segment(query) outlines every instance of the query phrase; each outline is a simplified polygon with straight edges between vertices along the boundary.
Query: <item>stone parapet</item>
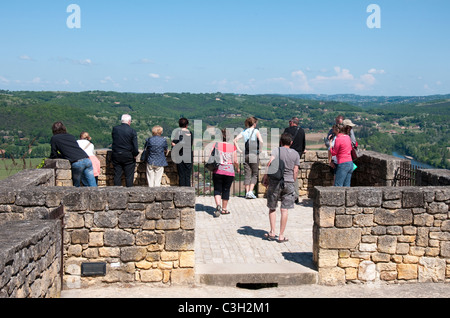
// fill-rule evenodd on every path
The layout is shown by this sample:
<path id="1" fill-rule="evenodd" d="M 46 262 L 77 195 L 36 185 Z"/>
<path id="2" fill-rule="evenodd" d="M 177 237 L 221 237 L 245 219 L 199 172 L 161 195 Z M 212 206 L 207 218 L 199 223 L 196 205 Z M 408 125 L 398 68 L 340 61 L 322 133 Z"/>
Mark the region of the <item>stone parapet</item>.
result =
<path id="1" fill-rule="evenodd" d="M 114 186 L 114 170 L 111 157 L 113 152 L 109 149 L 100 149 L 96 151 L 96 155 L 100 162 L 101 166 L 101 172 L 98 178 L 98 183 L 99 187 Z M 169 151 L 166 157 L 169 166 L 164 168 L 164 173 L 161 182 L 161 186 L 165 187 L 170 186 L 178 186 L 178 175 L 176 165 L 173 161 L 171 157 L 171 153 Z M 147 186 L 148 184 L 146 174 L 146 163 L 140 161 L 142 150 L 137 157 L 136 167 L 134 177 L 134 186 Z M 125 180 L 123 176 L 122 185 L 125 186 Z"/>
<path id="2" fill-rule="evenodd" d="M 168 284 L 189 284 L 194 282 L 195 201 L 194 189 L 188 188 L 134 188 L 110 187 L 84 191 L 82 190 L 74 191 L 66 190 L 61 203 L 65 206 L 64 278 L 65 286 L 69 288 L 85 287 L 95 283 L 136 282 L 158 282 Z M 92 277 L 83 275 L 82 268 L 83 264 L 98 263 L 105 263 L 105 274 Z"/>
<path id="3" fill-rule="evenodd" d="M 328 151 L 308 151 L 301 156 L 298 176 L 299 196 L 310 196 L 313 192 L 314 187 L 319 186 L 332 186 L 334 182 L 334 176 L 328 164 Z M 260 156 L 259 180 L 261 180 L 267 171 L 267 167 L 270 157 L 267 153 L 262 153 Z M 258 187 L 258 197 L 264 197 L 267 189 L 261 184 Z"/>
<path id="4" fill-rule="evenodd" d="M 352 186 L 369 186 L 374 187 L 393 186 L 397 171 L 403 163 L 404 164 L 410 165 L 410 161 L 406 159 L 396 158 L 398 157 L 378 153 L 371 151 L 362 151 L 360 156 L 355 162 L 358 168 L 353 172 L 352 181 Z"/>
<path id="5" fill-rule="evenodd" d="M 313 258 L 318 268 L 320 284 L 337 285 L 349 282 L 374 282 L 378 281 L 399 282 L 450 282 L 450 187 L 410 187 L 396 188 L 390 187 L 368 188 L 364 187 L 354 188 L 317 187 L 314 199 Z"/>
<path id="6" fill-rule="evenodd" d="M 418 169 L 416 176 L 416 185 L 421 186 L 450 186 L 450 170 L 442 169 Z"/>
<path id="7" fill-rule="evenodd" d="M 0 298 L 56 298 L 60 296 L 61 288 L 61 278 L 60 274 L 61 264 L 61 221 L 44 221 L 32 221 L 10 222 L 0 226 Z"/>

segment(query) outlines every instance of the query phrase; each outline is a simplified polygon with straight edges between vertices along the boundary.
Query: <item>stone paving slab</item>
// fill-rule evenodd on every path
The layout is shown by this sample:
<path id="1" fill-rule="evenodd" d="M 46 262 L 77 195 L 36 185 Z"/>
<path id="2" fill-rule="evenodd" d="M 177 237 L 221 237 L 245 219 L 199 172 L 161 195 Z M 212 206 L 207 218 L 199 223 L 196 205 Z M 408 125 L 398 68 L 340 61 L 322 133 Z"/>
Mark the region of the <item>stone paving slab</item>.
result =
<path id="1" fill-rule="evenodd" d="M 195 245 L 196 257 L 196 275 L 200 283 L 209 283 L 215 285 L 234 285 L 238 282 L 244 283 L 267 283 L 271 282 L 282 284 L 316 283 L 316 273 L 312 260 L 312 236 L 313 216 L 312 201 L 304 200 L 292 210 L 290 210 L 285 235 L 290 241 L 283 243 L 265 240 L 264 235 L 270 229 L 266 199 L 247 199 L 239 197 L 230 198 L 228 209 L 232 214 L 214 218 L 215 203 L 213 197 L 198 197 L 196 203 L 196 241 Z M 280 209 L 277 209 L 277 235 L 279 230 Z"/>

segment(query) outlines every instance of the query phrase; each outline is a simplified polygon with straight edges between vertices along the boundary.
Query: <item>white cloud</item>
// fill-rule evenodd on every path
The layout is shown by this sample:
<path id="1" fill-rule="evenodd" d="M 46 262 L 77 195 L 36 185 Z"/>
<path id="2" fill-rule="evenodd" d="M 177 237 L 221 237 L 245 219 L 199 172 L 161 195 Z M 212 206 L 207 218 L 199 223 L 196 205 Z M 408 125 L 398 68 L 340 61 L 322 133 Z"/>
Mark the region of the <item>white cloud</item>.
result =
<path id="1" fill-rule="evenodd" d="M 151 60 L 146 58 L 141 58 L 143 59 L 140 59 L 136 61 L 132 62 L 132 64 L 151 64 L 155 63 Z"/>
<path id="2" fill-rule="evenodd" d="M 350 81 L 354 80 L 354 76 L 352 75 L 348 69 L 341 69 L 341 68 L 337 66 L 333 68 L 336 73 L 336 75 L 332 76 L 322 76 L 318 75 L 312 80 L 311 81 L 316 83 L 334 81 Z"/>
<path id="3" fill-rule="evenodd" d="M 313 90 L 310 85 L 308 81 L 308 79 L 304 72 L 300 70 L 291 73 L 292 81 L 290 81 L 290 86 L 295 90 L 299 90 L 303 92 L 310 92 Z"/>
<path id="4" fill-rule="evenodd" d="M 374 68 L 371 69 L 367 72 L 370 74 L 384 74 L 386 73 L 385 70 L 378 70 Z"/>
<path id="5" fill-rule="evenodd" d="M 35 61 L 33 58 L 27 55 L 22 55 L 18 58 L 21 60 L 28 61 Z"/>
<path id="6" fill-rule="evenodd" d="M 104 84 L 111 84 L 115 87 L 120 87 L 120 84 L 115 81 L 111 76 L 108 76 L 103 79 L 99 81 L 101 82 L 99 83 Z"/>
<path id="7" fill-rule="evenodd" d="M 81 60 L 75 60 L 74 63 L 77 64 L 88 66 L 92 65 L 93 63 L 91 59 L 85 59 Z"/>
<path id="8" fill-rule="evenodd" d="M 154 79 L 159 79 L 160 77 L 160 75 L 159 74 L 151 73 L 150 72 L 149 77 L 150 77 Z"/>
<path id="9" fill-rule="evenodd" d="M 0 76 L 0 82 L 6 84 L 10 82 L 11 81 L 6 78 L 2 76 Z"/>

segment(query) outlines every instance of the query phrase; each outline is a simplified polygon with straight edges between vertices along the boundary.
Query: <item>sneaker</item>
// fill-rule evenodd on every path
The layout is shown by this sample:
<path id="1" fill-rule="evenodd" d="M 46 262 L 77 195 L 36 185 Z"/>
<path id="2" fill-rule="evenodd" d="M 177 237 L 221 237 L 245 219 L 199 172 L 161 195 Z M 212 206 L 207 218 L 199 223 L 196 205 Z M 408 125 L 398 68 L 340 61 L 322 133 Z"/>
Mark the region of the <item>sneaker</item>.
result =
<path id="1" fill-rule="evenodd" d="M 247 198 L 250 199 L 256 199 L 256 197 L 253 192 L 249 192 L 248 194 L 247 192 Z"/>
<path id="2" fill-rule="evenodd" d="M 214 212 L 214 217 L 216 218 L 220 216 L 222 212 L 222 208 L 219 204 L 216 208 L 216 210 Z"/>

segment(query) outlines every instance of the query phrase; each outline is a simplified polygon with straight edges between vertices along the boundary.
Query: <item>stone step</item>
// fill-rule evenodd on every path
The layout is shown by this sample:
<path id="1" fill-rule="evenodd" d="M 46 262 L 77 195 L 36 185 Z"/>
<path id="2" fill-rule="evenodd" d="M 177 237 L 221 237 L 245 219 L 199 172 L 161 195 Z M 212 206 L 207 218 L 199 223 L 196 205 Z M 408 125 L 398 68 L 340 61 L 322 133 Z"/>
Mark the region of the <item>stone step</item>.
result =
<path id="1" fill-rule="evenodd" d="M 197 264 L 195 269 L 196 273 L 196 282 L 200 284 L 219 286 L 231 286 L 235 287 L 239 284 L 258 285 L 294 286 L 296 285 L 317 284 L 318 279 L 317 271 L 297 264 L 269 264 Z"/>

